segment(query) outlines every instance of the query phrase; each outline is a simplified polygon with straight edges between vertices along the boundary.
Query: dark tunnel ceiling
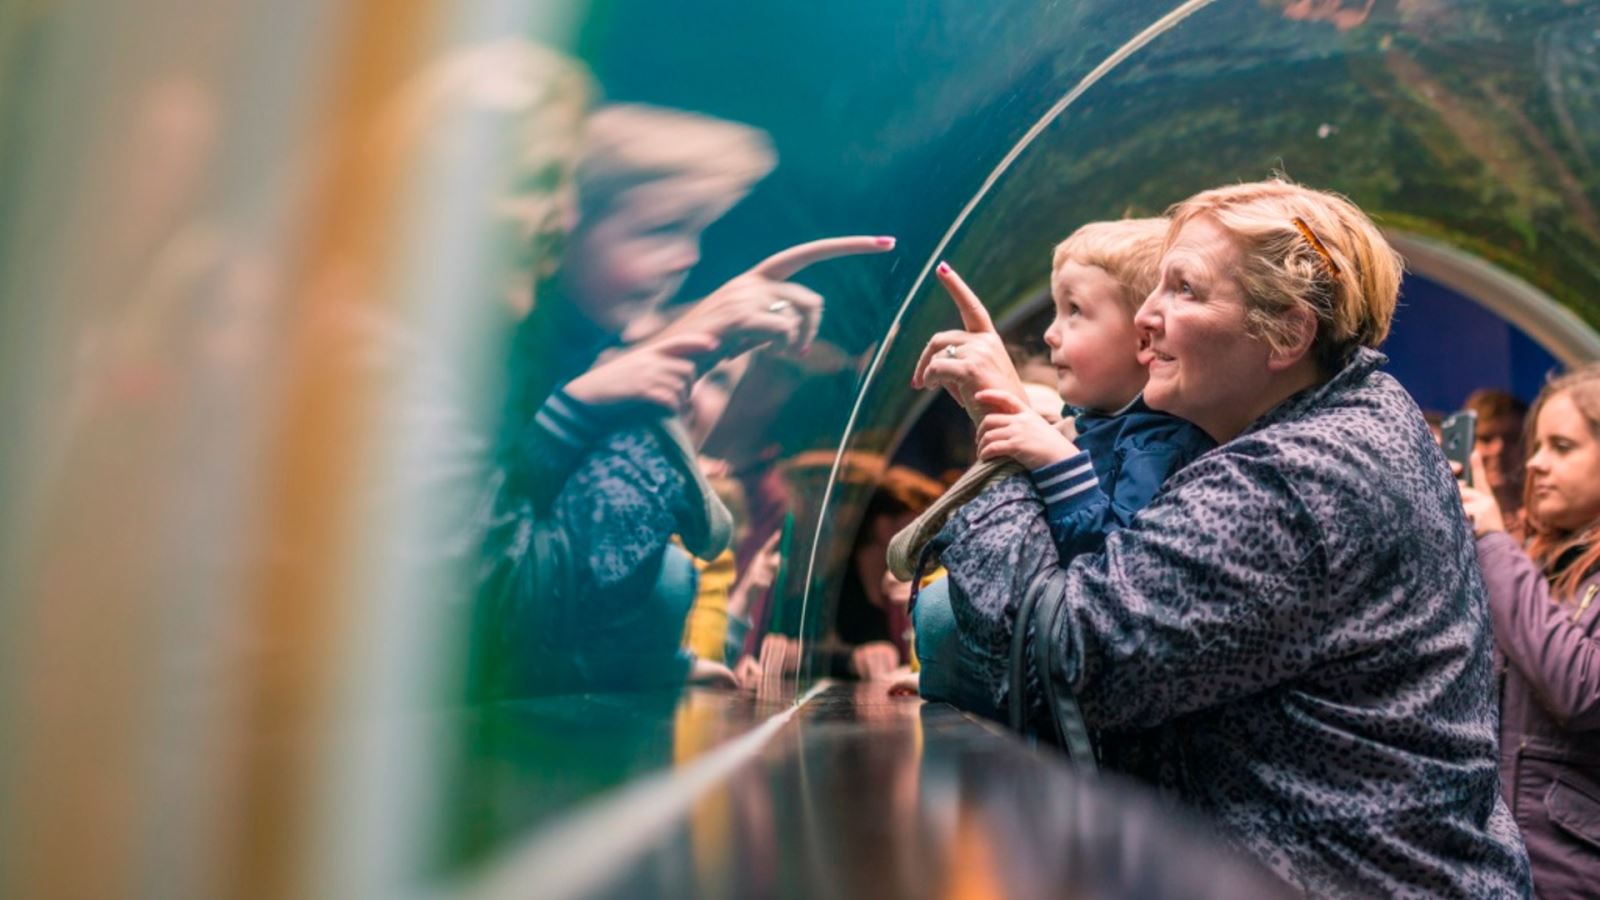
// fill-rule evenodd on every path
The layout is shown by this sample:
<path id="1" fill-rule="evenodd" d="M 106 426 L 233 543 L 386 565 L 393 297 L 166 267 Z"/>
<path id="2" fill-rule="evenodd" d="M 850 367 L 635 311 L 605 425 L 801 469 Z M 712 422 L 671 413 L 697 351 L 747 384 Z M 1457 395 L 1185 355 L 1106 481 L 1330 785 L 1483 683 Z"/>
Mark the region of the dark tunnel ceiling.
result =
<path id="1" fill-rule="evenodd" d="M 1207 6 L 1145 47 L 1089 90 L 1031 145 L 955 237 L 947 254 L 1000 313 L 1044 283 L 1051 245 L 1084 221 L 1153 212 L 1200 188 L 1284 171 L 1299 181 L 1347 193 L 1385 225 L 1445 240 L 1520 276 L 1600 326 L 1600 3 L 1407 1 L 1330 3 L 1222 0 Z M 707 258 L 685 295 L 724 279 L 773 247 L 825 233 L 866 231 L 900 235 L 901 255 L 892 271 L 852 263 L 819 270 L 809 280 L 831 298 L 823 336 L 856 353 L 877 345 L 938 240 L 996 164 L 1053 103 L 1112 52 L 1176 4 L 994 2 L 755 4 L 713 2 L 692 18 L 660 4 L 618 0 L 595 4 L 579 48 L 610 97 L 697 109 L 760 126 L 772 133 L 782 159 L 778 173 L 707 235 Z M 925 290 L 913 303 L 898 342 L 909 346 L 954 322 L 948 304 Z M 852 372 L 805 383 L 790 405 L 837 408 L 858 388 Z M 824 416 L 783 436 L 789 448 L 832 445 L 843 422 Z M 898 373 L 916 347 L 895 346 L 888 371 Z M 872 419 L 884 426 L 906 411 L 892 400 Z"/>
<path id="2" fill-rule="evenodd" d="M 1378 3 L 1355 28 L 1285 17 L 1297 4 L 1222 0 L 1157 39 L 1092 89 L 1034 144 L 958 239 L 969 269 L 980 265 L 992 303 L 1038 283 L 1048 246 L 1077 224 L 1097 217 L 1154 212 L 1201 187 L 1285 170 L 1298 180 L 1343 191 L 1390 225 L 1441 237 L 1513 271 L 1600 324 L 1600 3 Z M 928 249 L 995 163 L 1050 104 L 1119 45 L 1170 8 L 1167 4 L 950 3 L 814 4 L 802 9 L 733 3 L 690 22 L 657 4 L 599 3 L 583 48 L 610 96 L 696 108 L 759 125 L 773 133 L 784 162 L 777 176 L 712 235 L 713 249 L 733 232 L 770 242 L 832 230 L 895 230 L 910 253 Z M 881 336 L 882 307 L 830 310 L 835 337 L 856 348 Z M 738 269 L 743 253 L 719 263 L 714 252 L 703 282 Z M 878 273 L 851 272 L 882 290 Z M 902 291 L 914 274 L 900 268 Z"/>

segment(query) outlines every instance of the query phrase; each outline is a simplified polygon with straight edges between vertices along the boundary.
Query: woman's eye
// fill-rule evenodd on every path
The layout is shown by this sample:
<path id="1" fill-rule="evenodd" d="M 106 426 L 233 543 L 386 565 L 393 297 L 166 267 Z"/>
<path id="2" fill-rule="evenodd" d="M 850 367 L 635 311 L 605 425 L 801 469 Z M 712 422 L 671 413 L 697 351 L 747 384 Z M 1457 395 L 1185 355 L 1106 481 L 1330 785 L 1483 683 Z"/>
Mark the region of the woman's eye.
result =
<path id="1" fill-rule="evenodd" d="M 1080 308 L 1075 304 L 1069 304 L 1067 310 L 1069 316 L 1077 316 L 1081 314 Z"/>
<path id="2" fill-rule="evenodd" d="M 1178 287 L 1178 293 L 1186 295 L 1193 295 L 1194 292 L 1192 287 L 1188 281 L 1180 281 Z"/>

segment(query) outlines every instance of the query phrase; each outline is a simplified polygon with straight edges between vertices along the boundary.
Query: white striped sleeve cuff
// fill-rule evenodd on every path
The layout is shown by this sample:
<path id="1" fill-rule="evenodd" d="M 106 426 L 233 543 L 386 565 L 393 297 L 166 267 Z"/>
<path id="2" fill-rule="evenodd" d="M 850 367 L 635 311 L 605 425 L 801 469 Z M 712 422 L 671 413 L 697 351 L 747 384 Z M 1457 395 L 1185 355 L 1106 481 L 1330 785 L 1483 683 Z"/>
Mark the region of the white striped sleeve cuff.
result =
<path id="1" fill-rule="evenodd" d="M 1045 503 L 1053 512 L 1063 505 L 1074 505 L 1089 498 L 1098 486 L 1090 455 L 1086 450 L 1067 459 L 1032 471 L 1031 475 Z"/>
<path id="2" fill-rule="evenodd" d="M 575 449 L 583 449 L 595 441 L 604 431 L 588 407 L 565 394 L 563 390 L 557 390 L 548 398 L 535 415 L 535 424 L 553 438 Z"/>

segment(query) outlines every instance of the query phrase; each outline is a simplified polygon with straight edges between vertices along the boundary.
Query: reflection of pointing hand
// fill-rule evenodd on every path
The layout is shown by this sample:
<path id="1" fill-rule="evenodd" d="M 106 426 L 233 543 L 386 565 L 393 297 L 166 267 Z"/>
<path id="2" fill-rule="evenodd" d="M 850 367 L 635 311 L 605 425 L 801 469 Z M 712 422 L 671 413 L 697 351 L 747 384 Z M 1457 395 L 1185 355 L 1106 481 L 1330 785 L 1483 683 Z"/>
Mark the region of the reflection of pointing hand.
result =
<path id="1" fill-rule="evenodd" d="M 813 290 L 787 280 L 810 265 L 846 256 L 887 252 L 895 247 L 895 238 L 876 236 L 854 236 L 823 239 L 800 244 L 773 255 L 727 283 L 702 300 L 663 333 L 708 333 L 723 338 L 722 356 L 729 357 L 768 343 L 801 354 L 808 351 L 818 332 L 823 308 L 823 298 Z"/>
<path id="2" fill-rule="evenodd" d="M 813 264 L 841 257 L 886 252 L 894 248 L 896 240 L 892 237 L 880 236 L 849 236 L 821 239 L 797 245 L 775 254 L 753 267 L 747 274 L 755 274 L 774 280 L 786 280 Z"/>
<path id="3" fill-rule="evenodd" d="M 964 330 L 940 332 L 931 339 L 921 355 L 912 378 L 912 386 L 919 389 L 943 387 L 976 419 L 979 413 L 974 404 L 974 396 L 980 390 L 1000 390 L 1026 403 L 1026 395 L 1001 338 L 981 300 L 947 263 L 939 263 L 936 276 L 954 302 L 961 316 Z"/>
<path id="4" fill-rule="evenodd" d="M 657 339 L 627 350 L 594 367 L 566 385 L 565 390 L 574 399 L 592 406 L 608 406 L 631 401 L 640 401 L 661 407 L 673 415 L 681 411 L 697 376 L 696 359 L 717 350 L 718 339 L 702 334 L 682 334 Z"/>

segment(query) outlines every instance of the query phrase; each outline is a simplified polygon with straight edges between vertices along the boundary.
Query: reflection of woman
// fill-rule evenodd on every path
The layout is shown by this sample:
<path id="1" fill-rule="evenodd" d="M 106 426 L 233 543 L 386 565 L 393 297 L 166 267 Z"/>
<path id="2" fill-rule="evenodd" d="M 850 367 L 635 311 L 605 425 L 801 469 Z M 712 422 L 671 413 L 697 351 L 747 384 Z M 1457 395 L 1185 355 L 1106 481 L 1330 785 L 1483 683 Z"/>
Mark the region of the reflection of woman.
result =
<path id="1" fill-rule="evenodd" d="M 1600 880 L 1600 604 L 1595 600 L 1600 591 L 1600 366 L 1590 366 L 1549 383 L 1534 405 L 1525 490 L 1530 539 L 1526 552 L 1507 533 L 1493 493 L 1462 487 L 1464 501 L 1478 538 L 1478 554 L 1489 593 L 1497 646 L 1505 660 L 1501 685 L 1501 785 L 1528 847 L 1536 889 L 1541 898 L 1591 897 Z"/>
<path id="2" fill-rule="evenodd" d="M 1060 567 L 1038 494 L 1026 476 L 1011 476 L 962 509 L 933 542 L 947 569 L 968 672 L 1001 708 L 1020 689 L 1032 716 L 1044 716 L 1044 697 L 1076 695 L 1088 726 L 1105 730 L 1162 729 L 1162 750 L 1153 779 L 1199 809 L 1287 880 L 1313 894 L 1505 896 L 1529 892 L 1525 852 L 1498 790 L 1488 615 L 1470 534 L 1458 513 L 1454 482 L 1416 407 L 1373 351 L 1388 331 L 1400 280 L 1400 262 L 1368 218 L 1344 199 L 1281 181 L 1210 190 L 1175 206 L 1158 285 L 1138 314 L 1150 375 L 1145 402 L 1196 423 L 1221 445 L 1172 477 L 1151 504 L 1096 552 Z M 1006 676 L 1014 620 L 1030 593 L 1035 610 L 1024 626 L 1024 681 L 1009 685 Z M 1008 384 L 979 362 L 945 374 L 962 397 Z"/>

